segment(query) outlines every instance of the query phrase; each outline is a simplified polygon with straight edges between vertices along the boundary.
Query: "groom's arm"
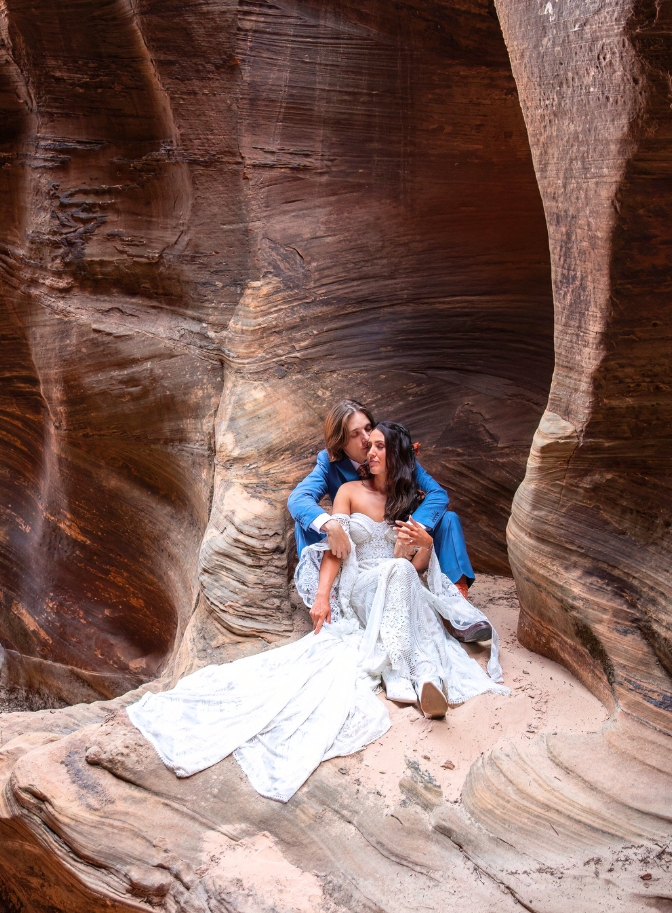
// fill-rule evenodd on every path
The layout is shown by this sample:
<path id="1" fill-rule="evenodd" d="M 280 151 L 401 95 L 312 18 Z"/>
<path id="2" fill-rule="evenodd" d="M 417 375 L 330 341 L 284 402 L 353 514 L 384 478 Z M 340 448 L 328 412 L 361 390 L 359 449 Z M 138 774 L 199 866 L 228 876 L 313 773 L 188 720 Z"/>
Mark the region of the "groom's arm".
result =
<path id="1" fill-rule="evenodd" d="M 328 493 L 328 480 L 329 462 L 327 452 L 323 451 L 318 454 L 315 468 L 293 491 L 288 500 L 288 508 L 293 519 L 307 532 L 311 527 L 315 532 L 326 534 L 330 550 L 337 559 L 345 558 L 350 553 L 350 540 L 338 521 L 333 519 L 317 503 Z"/>
<path id="2" fill-rule="evenodd" d="M 290 495 L 288 501 L 288 508 L 292 517 L 304 530 L 308 531 L 313 523 L 326 512 L 319 506 L 319 501 L 328 493 L 328 458 L 325 450 L 318 454 L 315 467 L 296 487 Z"/>
<path id="3" fill-rule="evenodd" d="M 449 502 L 448 493 L 416 462 L 415 479 L 420 489 L 426 493 L 425 499 L 412 515 L 414 520 L 422 525 L 431 532 L 447 509 Z"/>

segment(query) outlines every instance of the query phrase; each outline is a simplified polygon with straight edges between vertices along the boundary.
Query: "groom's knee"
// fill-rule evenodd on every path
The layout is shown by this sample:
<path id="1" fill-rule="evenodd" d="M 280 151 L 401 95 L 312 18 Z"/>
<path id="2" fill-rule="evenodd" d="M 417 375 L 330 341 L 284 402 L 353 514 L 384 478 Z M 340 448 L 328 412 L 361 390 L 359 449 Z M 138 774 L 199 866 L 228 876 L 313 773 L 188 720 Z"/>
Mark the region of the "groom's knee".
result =
<path id="1" fill-rule="evenodd" d="M 471 585 L 475 577 L 468 555 L 461 523 L 458 515 L 452 511 L 445 511 L 434 529 L 433 534 L 435 550 L 443 573 L 454 583 L 464 576 Z"/>
<path id="2" fill-rule="evenodd" d="M 446 510 L 439 520 L 434 529 L 434 540 L 446 538 L 451 538 L 454 536 L 464 539 L 462 527 L 459 517 L 455 512 Z"/>

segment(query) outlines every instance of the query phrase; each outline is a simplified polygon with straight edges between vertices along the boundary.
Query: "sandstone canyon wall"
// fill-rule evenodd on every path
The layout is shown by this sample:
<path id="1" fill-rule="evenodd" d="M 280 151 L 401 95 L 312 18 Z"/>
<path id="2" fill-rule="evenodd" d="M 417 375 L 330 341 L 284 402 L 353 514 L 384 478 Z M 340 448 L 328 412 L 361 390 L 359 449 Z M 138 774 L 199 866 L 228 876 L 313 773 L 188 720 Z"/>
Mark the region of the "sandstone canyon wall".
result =
<path id="1" fill-rule="evenodd" d="M 224 2 L 184 3 L 9 0 L 3 7 L 2 248 L 3 298 L 2 476 L 0 566 L 4 682 L 33 706 L 110 696 L 156 676 L 181 643 L 198 595 L 197 565 L 205 599 L 198 614 L 233 634 L 287 635 L 293 625 L 287 585 L 292 548 L 285 495 L 319 450 L 322 418 L 334 397 L 358 394 L 380 414 L 405 420 L 424 445 L 423 461 L 450 489 L 478 569 L 508 572 L 503 528 L 548 391 L 553 355 L 549 263 L 543 213 L 511 70 L 496 16 L 487 3 Z"/>
<path id="2" fill-rule="evenodd" d="M 563 0 L 540 12 L 537 3 L 504 3 L 498 6 L 521 98 L 548 223 L 556 309 L 556 368 L 547 410 L 536 435 L 525 481 L 517 493 L 509 529 L 510 552 L 523 606 L 519 634 L 533 649 L 547 652 L 575 671 L 603 700 L 665 732 L 672 733 L 672 615 L 670 611 L 672 498 L 669 451 L 671 396 L 672 309 L 670 304 L 669 225 L 672 214 L 670 84 L 672 6 L 668 3 L 590 3 L 580 8 Z"/>
<path id="3" fill-rule="evenodd" d="M 264 843 L 269 873 L 302 889 L 289 909 L 387 911 L 524 908 L 542 913 L 663 910 L 672 902 L 670 834 L 669 385 L 669 0 L 452 0 L 444 2 L 155 2 L 151 0 L 5 0 L 2 9 L 2 358 L 0 571 L 5 682 L 39 707 L 117 694 L 135 686 L 160 688 L 209 659 L 228 659 L 292 634 L 295 618 L 288 595 L 293 548 L 283 500 L 319 447 L 320 421 L 333 397 L 356 392 L 380 414 L 404 418 L 424 445 L 423 462 L 449 485 L 478 568 L 505 572 L 504 526 L 538 425 L 508 529 L 509 552 L 522 603 L 520 635 L 526 644 L 569 665 L 614 712 L 603 732 L 573 736 L 550 732 L 484 753 L 472 767 L 459 804 L 445 803 L 421 777 L 394 809 L 326 763 L 286 807 L 258 798 L 230 759 L 188 780 L 176 780 L 118 712 L 136 696 L 0 717 L 0 904 L 23 913 L 164 910 L 168 913 L 268 913 L 272 906 L 254 892 L 246 855 Z M 655 880 L 613 870 L 620 854 L 652 865 Z M 551 270 L 555 308 L 555 374 L 550 297 Z"/>
<path id="4" fill-rule="evenodd" d="M 670 747 L 672 698 L 670 579 L 671 522 L 669 439 L 671 322 L 668 257 L 671 196 L 670 41 L 672 6 L 669 2 L 550 2 L 498 0 L 497 7 L 518 87 L 547 220 L 554 286 L 556 366 L 547 408 L 534 439 L 524 481 L 515 496 L 508 531 L 509 554 L 521 601 L 518 635 L 523 643 L 560 661 L 574 671 L 614 713 L 601 733 L 573 737 L 549 732 L 522 753 L 512 745 L 488 752 L 472 768 L 463 790 L 463 813 L 445 814 L 436 824 L 491 873 L 520 871 L 522 858 L 550 861 L 548 849 L 566 861 L 579 845 L 668 845 L 672 828 Z M 670 879 L 644 906 L 662 909 L 670 903 Z M 553 902 L 538 895 L 532 881 L 525 890 L 530 908 L 550 908 Z M 639 901 L 616 891 L 610 901 L 618 909 L 629 909 Z M 584 898 L 587 910 L 598 909 L 602 900 Z"/>

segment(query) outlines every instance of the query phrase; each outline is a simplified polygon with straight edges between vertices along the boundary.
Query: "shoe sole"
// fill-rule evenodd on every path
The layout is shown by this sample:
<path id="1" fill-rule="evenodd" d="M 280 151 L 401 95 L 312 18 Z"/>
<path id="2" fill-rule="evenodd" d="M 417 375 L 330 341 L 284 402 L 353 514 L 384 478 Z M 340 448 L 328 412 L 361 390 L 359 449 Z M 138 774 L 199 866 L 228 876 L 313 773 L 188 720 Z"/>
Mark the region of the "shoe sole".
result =
<path id="1" fill-rule="evenodd" d="M 487 641 L 492 639 L 492 628 L 487 628 L 480 631 L 475 632 L 474 634 L 464 639 L 456 638 L 457 639 L 464 643 L 468 643 L 479 642 Z"/>
<path id="2" fill-rule="evenodd" d="M 386 691 L 386 698 L 391 701 L 396 703 L 403 704 L 413 704 L 417 702 L 417 698 L 415 695 L 406 697 L 402 697 L 393 695 Z"/>
<path id="3" fill-rule="evenodd" d="M 425 716 L 431 719 L 438 719 L 445 716 L 448 706 L 447 700 L 441 691 L 432 682 L 425 682 L 422 687 L 420 697 L 420 706 Z"/>
<path id="4" fill-rule="evenodd" d="M 383 679 L 383 687 L 384 687 L 387 699 L 396 703 L 405 704 L 412 704 L 417 702 L 417 697 L 413 688 L 409 681 L 409 686 L 410 686 L 405 695 L 397 693 L 395 695 L 394 685 L 391 685 L 389 689 Z"/>

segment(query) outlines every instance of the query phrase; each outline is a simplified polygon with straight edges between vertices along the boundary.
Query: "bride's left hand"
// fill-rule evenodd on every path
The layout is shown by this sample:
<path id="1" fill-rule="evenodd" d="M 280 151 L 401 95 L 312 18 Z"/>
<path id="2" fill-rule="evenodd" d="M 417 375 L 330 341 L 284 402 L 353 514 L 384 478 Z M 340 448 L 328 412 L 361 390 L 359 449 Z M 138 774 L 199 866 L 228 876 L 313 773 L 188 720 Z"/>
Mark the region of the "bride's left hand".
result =
<path id="1" fill-rule="evenodd" d="M 433 544 L 433 540 L 431 536 L 423 526 L 416 522 L 412 517 L 407 521 L 396 521 L 396 525 L 398 529 L 397 541 L 403 548 L 422 549 L 420 548 L 430 549 Z"/>
<path id="2" fill-rule="evenodd" d="M 412 560 L 415 553 L 415 548 L 407 542 L 402 541 L 399 535 L 397 535 L 393 554 L 395 558 L 404 558 L 410 561 Z"/>

